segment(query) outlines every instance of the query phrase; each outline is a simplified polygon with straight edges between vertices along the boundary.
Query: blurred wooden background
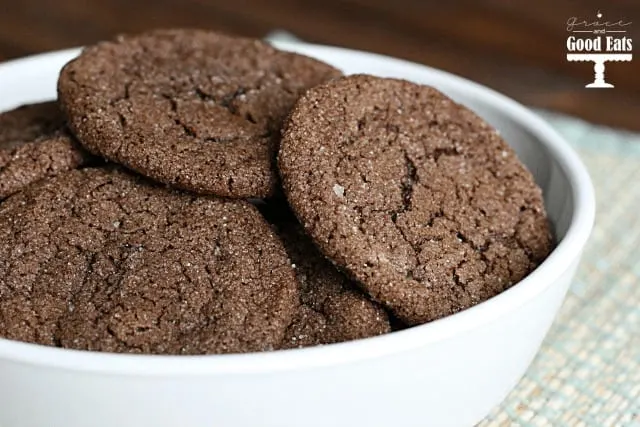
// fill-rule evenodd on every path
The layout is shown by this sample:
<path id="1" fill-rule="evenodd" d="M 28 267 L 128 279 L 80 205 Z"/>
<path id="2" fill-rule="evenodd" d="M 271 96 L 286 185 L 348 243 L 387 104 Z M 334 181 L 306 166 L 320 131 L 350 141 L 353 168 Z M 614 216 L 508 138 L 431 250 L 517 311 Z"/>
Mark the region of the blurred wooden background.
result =
<path id="1" fill-rule="evenodd" d="M 238 34 L 261 37 L 275 28 L 288 30 L 309 41 L 367 50 L 405 58 L 447 70 L 478 81 L 505 93 L 526 104 L 569 113 L 591 121 L 640 131 L 640 0 L 447 0 L 105 0 L 97 1 L 73 0 L 0 0 L 0 60 L 95 42 L 121 32 L 136 32 L 157 27 L 192 26 L 222 30 Z M 634 38 L 636 57 L 631 63 L 607 63 L 606 79 L 616 85 L 614 89 L 584 89 L 593 77 L 592 63 L 568 63 L 565 58 L 566 22 L 571 15 L 594 19 L 599 8 L 607 19 L 632 21 L 629 34 Z"/>

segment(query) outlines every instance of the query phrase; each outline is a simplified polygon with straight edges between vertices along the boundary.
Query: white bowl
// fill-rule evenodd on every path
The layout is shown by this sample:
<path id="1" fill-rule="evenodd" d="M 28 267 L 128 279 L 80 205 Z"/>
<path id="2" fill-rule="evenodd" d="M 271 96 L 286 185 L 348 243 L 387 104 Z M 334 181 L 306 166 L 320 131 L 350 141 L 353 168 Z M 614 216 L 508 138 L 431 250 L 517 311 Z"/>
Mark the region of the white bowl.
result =
<path id="1" fill-rule="evenodd" d="M 395 59 L 356 51 L 312 45 L 281 43 L 280 48 L 301 52 L 336 65 L 348 73 L 360 72 L 402 78 L 434 86 L 471 108 L 497 127 L 535 176 L 544 193 L 547 209 L 559 243 L 545 262 L 528 277 L 504 293 L 458 314 L 424 325 L 370 339 L 306 349 L 257 354 L 196 356 L 142 356 L 94 353 L 58 349 L 0 339 L 0 427 L 115 427 L 265 426 L 282 427 L 469 426 L 481 420 L 516 385 L 534 357 L 559 308 L 572 279 L 594 220 L 594 192 L 587 172 L 567 143 L 540 118 L 519 104 L 487 88 L 439 70 Z M 58 71 L 78 50 L 69 50 L 27 58 L 0 65 L 0 111 L 27 102 L 54 98 Z"/>

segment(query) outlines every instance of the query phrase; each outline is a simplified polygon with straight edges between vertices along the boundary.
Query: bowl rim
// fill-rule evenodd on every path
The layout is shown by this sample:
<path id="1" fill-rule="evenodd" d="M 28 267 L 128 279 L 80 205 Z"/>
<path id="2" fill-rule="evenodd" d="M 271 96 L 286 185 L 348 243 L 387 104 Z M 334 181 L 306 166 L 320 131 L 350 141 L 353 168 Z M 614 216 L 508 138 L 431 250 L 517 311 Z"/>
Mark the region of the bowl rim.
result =
<path id="1" fill-rule="evenodd" d="M 276 42 L 275 47 L 313 56 L 348 55 L 353 58 L 384 63 L 395 68 L 404 68 L 418 74 L 426 74 L 448 80 L 458 88 L 492 106 L 503 117 L 516 123 L 545 147 L 566 175 L 570 186 L 574 203 L 571 221 L 566 234 L 549 256 L 539 267 L 517 284 L 495 297 L 455 314 L 429 323 L 375 337 L 348 342 L 307 348 L 258 353 L 215 355 L 138 355 L 107 353 L 64 349 L 9 340 L 0 338 L 0 361 L 29 365 L 53 367 L 63 370 L 138 376 L 177 376 L 267 373 L 300 370 L 355 362 L 389 355 L 424 346 L 430 343 L 451 339 L 458 335 L 494 321 L 521 306 L 555 284 L 558 278 L 568 270 L 579 257 L 592 229 L 595 216 L 595 194 L 587 170 L 569 144 L 543 119 L 519 103 L 491 89 L 459 76 L 423 65 L 387 56 L 355 50 L 297 42 Z M 76 56 L 81 51 L 76 48 L 25 57 L 0 64 L 0 74 L 5 68 L 33 66 L 41 61 L 58 61 L 62 63 Z"/>

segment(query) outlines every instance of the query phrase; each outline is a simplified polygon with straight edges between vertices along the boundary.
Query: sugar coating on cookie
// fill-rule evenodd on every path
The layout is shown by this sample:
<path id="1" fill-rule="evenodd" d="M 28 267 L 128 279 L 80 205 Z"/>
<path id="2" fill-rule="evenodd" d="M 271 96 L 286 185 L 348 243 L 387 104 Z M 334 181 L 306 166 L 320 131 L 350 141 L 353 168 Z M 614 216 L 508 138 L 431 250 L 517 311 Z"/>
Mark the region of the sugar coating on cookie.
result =
<path id="1" fill-rule="evenodd" d="M 25 105 L 0 114 L 0 200 L 5 198 L 19 191 L 26 186 L 41 179 L 54 176 L 60 173 L 77 168 L 87 163 L 90 157 L 73 139 L 65 127 L 65 119 L 56 101 Z"/>
<path id="2" fill-rule="evenodd" d="M 84 169 L 70 172 L 34 185 L 6 200 L 0 207 L 0 337 L 73 349 L 112 352 L 174 354 L 230 353 L 271 350 L 279 346 L 297 308 L 299 298 L 294 273 L 282 244 L 255 208 L 246 202 L 191 195 L 167 189 L 117 169 Z"/>
<path id="3" fill-rule="evenodd" d="M 372 297 L 389 308 L 405 323 L 418 324 L 449 315 L 483 301 L 507 289 L 535 269 L 550 252 L 552 241 L 541 193 L 530 174 L 512 150 L 492 127 L 468 109 L 456 103 L 435 89 L 400 80 L 358 75 L 335 80 L 310 90 L 298 101 L 292 112 L 281 142 L 278 164 L 287 199 L 306 230 L 325 254 L 356 278 Z"/>
<path id="4" fill-rule="evenodd" d="M 383 308 L 371 300 L 350 280 L 326 259 L 311 241 L 286 205 L 271 203 L 261 210 L 269 222 L 273 224 L 283 242 L 294 268 L 300 292 L 300 307 L 287 331 L 281 348 L 298 348 L 342 342 L 375 336 L 390 332 L 391 328 L 388 316 Z"/>
<path id="5" fill-rule="evenodd" d="M 301 55 L 280 51 L 261 41 L 196 30 L 161 30 L 101 43 L 85 49 L 79 57 L 65 66 L 59 78 L 58 89 L 62 105 L 69 118 L 69 124 L 81 142 L 91 151 L 158 181 L 198 193 L 241 198 L 271 196 L 277 189 L 277 175 L 273 163 L 283 121 L 296 99 L 307 89 L 339 75 L 339 71 L 324 63 Z"/>

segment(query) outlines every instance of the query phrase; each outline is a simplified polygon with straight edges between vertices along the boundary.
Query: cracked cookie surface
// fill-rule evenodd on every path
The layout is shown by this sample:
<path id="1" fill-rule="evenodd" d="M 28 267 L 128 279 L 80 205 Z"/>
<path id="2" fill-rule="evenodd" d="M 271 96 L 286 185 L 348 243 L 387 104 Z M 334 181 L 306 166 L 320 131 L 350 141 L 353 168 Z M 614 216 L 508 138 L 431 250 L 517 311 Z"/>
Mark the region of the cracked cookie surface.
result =
<path id="1" fill-rule="evenodd" d="M 162 30 L 101 43 L 85 49 L 79 57 L 65 66 L 58 81 L 58 90 L 62 105 L 69 118 L 70 126 L 83 144 L 91 151 L 158 181 L 193 192 L 230 197 L 265 197 L 273 194 L 277 187 L 277 175 L 273 163 L 280 136 L 280 127 L 295 101 L 305 90 L 339 75 L 339 71 L 319 61 L 303 56 L 278 50 L 261 41 L 196 30 Z"/>
<path id="2" fill-rule="evenodd" d="M 0 337 L 74 349 L 115 352 L 171 354 L 229 353 L 268 350 L 278 347 L 298 305 L 298 292 L 294 274 L 283 245 L 257 210 L 247 202 L 195 196 L 167 189 L 118 169 L 84 169 L 70 172 L 32 186 L 6 200 L 0 207 Z"/>
<path id="3" fill-rule="evenodd" d="M 552 241 L 540 191 L 529 172 L 494 129 L 472 112 L 432 88 L 400 80 L 357 75 L 336 80 L 310 90 L 296 103 L 286 127 L 279 153 L 278 164 L 285 193 L 295 213 L 321 250 L 339 266 L 355 277 L 372 298 L 388 307 L 403 321 L 409 324 L 425 323 L 462 310 L 500 293 L 530 273 L 550 253 Z"/>
<path id="4" fill-rule="evenodd" d="M 391 331 L 388 315 L 383 308 L 371 300 L 357 288 L 355 284 L 333 266 L 320 252 L 311 241 L 286 205 L 281 205 L 271 202 L 268 206 L 263 206 L 261 210 L 269 222 L 273 224 L 283 242 L 294 268 L 300 292 L 300 307 L 287 331 L 281 348 L 299 348 L 355 340 L 383 334 Z"/>
<path id="5" fill-rule="evenodd" d="M 54 176 L 63 172 L 77 168 L 89 162 L 90 157 L 71 136 L 65 128 L 65 119 L 56 102 L 52 101 L 25 105 L 0 114 L 0 200 L 5 198 L 19 191 L 26 186 L 41 179 Z"/>

